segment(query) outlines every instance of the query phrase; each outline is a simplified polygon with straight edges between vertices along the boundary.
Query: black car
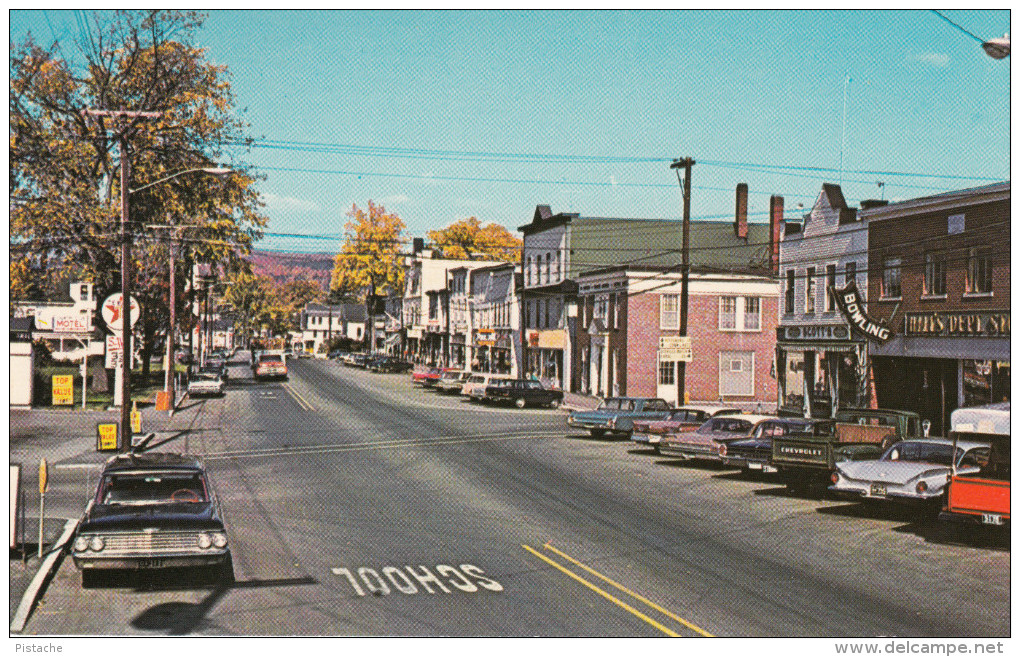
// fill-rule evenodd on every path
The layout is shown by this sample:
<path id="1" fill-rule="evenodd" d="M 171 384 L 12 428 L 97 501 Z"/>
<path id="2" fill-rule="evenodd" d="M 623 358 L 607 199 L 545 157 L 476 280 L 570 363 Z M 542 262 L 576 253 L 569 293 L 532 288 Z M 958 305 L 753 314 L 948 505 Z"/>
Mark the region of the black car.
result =
<path id="1" fill-rule="evenodd" d="M 413 369 L 413 364 L 391 356 L 380 356 L 372 359 L 366 362 L 366 368 L 375 372 L 402 373 Z"/>
<path id="2" fill-rule="evenodd" d="M 117 455 L 107 461 L 100 476 L 96 495 L 89 503 L 78 527 L 71 551 L 74 564 L 82 573 L 82 586 L 91 586 L 100 570 L 145 570 L 186 567 L 212 568 L 220 579 L 230 581 L 233 576 L 231 555 L 219 505 L 201 461 L 193 456 L 163 452 Z"/>
<path id="3" fill-rule="evenodd" d="M 755 471 L 765 473 L 775 473 L 779 470 L 771 463 L 774 437 L 787 437 L 827 435 L 832 431 L 832 421 L 821 419 L 789 418 L 783 417 L 761 423 L 751 437 L 732 440 L 721 440 L 720 455 L 724 464 L 740 468 L 747 472 Z"/>
<path id="4" fill-rule="evenodd" d="M 527 405 L 536 406 L 546 406 L 557 409 L 563 400 L 563 390 L 544 388 L 539 381 L 523 379 L 494 380 L 486 388 L 482 400 L 496 403 L 503 402 L 513 403 L 517 408 L 523 408 Z"/>

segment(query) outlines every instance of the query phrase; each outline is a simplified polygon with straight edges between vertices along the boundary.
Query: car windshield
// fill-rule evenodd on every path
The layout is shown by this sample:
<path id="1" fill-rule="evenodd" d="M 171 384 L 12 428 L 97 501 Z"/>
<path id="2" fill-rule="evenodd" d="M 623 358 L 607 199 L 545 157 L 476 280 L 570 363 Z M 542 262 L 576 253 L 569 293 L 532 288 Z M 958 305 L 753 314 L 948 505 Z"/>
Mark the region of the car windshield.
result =
<path id="1" fill-rule="evenodd" d="M 886 461 L 919 462 L 950 466 L 953 459 L 953 446 L 948 443 L 935 443 L 908 441 L 903 441 L 892 446 L 881 459 Z M 957 457 L 961 451 L 957 448 Z"/>
<path id="2" fill-rule="evenodd" d="M 197 379 L 202 380 L 212 380 L 214 381 L 218 379 L 218 377 L 215 373 L 209 372 L 199 372 L 196 377 Z"/>
<path id="3" fill-rule="evenodd" d="M 260 357 L 260 363 L 282 363 L 284 358 L 280 355 L 265 355 Z"/>
<path id="4" fill-rule="evenodd" d="M 733 417 L 723 416 L 711 419 L 701 426 L 699 431 L 707 431 L 724 433 L 741 434 L 746 433 L 752 428 L 752 423 L 746 420 Z"/>
<path id="5" fill-rule="evenodd" d="M 99 493 L 99 500 L 101 504 L 122 505 L 153 505 L 175 503 L 201 503 L 207 501 L 206 487 L 202 475 L 194 473 L 154 473 L 150 474 L 115 474 L 104 477 Z"/>

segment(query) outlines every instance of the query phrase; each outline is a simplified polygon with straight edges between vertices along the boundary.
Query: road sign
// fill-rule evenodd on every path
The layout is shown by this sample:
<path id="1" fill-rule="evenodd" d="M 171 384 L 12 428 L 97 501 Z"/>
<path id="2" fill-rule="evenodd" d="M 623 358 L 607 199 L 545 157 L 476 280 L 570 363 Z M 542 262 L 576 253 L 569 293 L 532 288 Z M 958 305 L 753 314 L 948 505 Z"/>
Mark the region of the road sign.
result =
<path id="1" fill-rule="evenodd" d="M 130 412 L 130 420 L 133 434 L 141 433 L 142 429 L 142 419 L 141 412 L 135 409 Z"/>
<path id="2" fill-rule="evenodd" d="M 123 294 L 118 292 L 110 295 L 104 301 L 102 305 L 102 316 L 107 325 L 110 330 L 121 331 L 123 326 Z M 133 328 L 140 316 L 140 306 L 135 297 L 131 297 L 130 302 L 130 324 Z"/>
<path id="3" fill-rule="evenodd" d="M 73 405 L 73 375 L 52 375 L 52 405 Z"/>
<path id="4" fill-rule="evenodd" d="M 97 451 L 103 452 L 110 451 L 117 451 L 119 447 L 119 425 L 116 423 L 99 423 L 97 426 Z"/>
<path id="5" fill-rule="evenodd" d="M 680 349 L 690 349 L 691 345 L 691 338 L 688 336 L 661 336 L 659 339 L 659 350 Z"/>
<path id="6" fill-rule="evenodd" d="M 691 340 L 690 336 L 662 336 L 659 341 L 658 360 L 661 362 L 691 362 L 693 358 Z"/>
<path id="7" fill-rule="evenodd" d="M 106 335 L 105 366 L 106 369 L 120 369 L 124 356 L 123 345 L 122 340 L 120 335 Z M 129 366 L 133 368 L 133 358 Z"/>
<path id="8" fill-rule="evenodd" d="M 46 459 L 44 458 L 40 460 L 39 471 L 39 486 L 40 494 L 42 495 L 46 493 L 48 486 L 48 471 Z"/>

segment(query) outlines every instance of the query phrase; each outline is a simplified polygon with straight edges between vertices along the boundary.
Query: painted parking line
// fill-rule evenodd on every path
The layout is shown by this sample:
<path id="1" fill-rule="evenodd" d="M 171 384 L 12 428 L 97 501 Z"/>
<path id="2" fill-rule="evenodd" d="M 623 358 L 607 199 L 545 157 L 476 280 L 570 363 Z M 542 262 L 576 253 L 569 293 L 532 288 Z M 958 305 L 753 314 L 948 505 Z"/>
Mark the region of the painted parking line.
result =
<path id="1" fill-rule="evenodd" d="M 527 545 L 521 545 L 524 549 L 591 590 L 669 636 L 674 637 L 683 637 L 680 633 L 655 620 L 643 612 L 569 569 L 546 555 Z M 662 614 L 704 637 L 712 637 L 713 635 L 653 602 L 589 567 L 552 546 L 548 541 L 542 548 L 565 560 L 569 563 L 598 578 L 650 608 Z"/>

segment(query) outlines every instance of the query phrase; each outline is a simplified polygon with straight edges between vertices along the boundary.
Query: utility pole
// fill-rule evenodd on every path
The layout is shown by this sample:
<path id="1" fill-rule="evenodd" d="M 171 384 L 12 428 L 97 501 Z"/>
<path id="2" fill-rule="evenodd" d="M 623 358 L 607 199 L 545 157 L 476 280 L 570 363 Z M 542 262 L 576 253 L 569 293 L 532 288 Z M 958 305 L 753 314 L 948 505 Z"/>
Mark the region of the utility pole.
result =
<path id="1" fill-rule="evenodd" d="M 687 329 L 689 298 L 689 275 L 690 271 L 689 254 L 690 221 L 691 170 L 695 162 L 693 158 L 689 157 L 673 161 L 670 168 L 675 170 L 683 192 L 682 250 L 682 267 L 679 336 L 687 336 Z M 686 362 L 678 360 L 677 369 L 677 406 L 685 404 L 685 386 Z M 684 169 L 684 177 L 681 181 L 679 169 Z"/>
<path id="2" fill-rule="evenodd" d="M 175 263 L 175 235 L 173 229 L 170 230 L 169 251 L 169 311 L 170 321 L 167 339 L 167 370 L 165 384 L 169 399 L 169 415 L 172 416 L 175 409 L 176 395 L 176 351 L 175 342 L 176 320 L 176 286 Z"/>
<path id="3" fill-rule="evenodd" d="M 131 277 L 129 217 L 129 201 L 130 193 L 129 184 L 131 172 L 130 157 L 128 147 L 128 134 L 131 124 L 121 130 L 118 136 L 121 165 L 121 229 L 120 233 L 121 243 L 122 340 L 123 356 L 121 367 L 121 383 L 120 387 L 121 407 L 121 434 L 122 438 L 121 451 L 130 451 L 132 439 L 130 390 L 130 381 L 132 354 L 132 330 L 130 313 L 131 303 Z M 117 110 L 97 110 L 86 109 L 82 112 L 86 116 L 105 117 L 129 119 L 133 122 L 142 119 L 154 119 L 162 116 L 162 112 L 148 112 Z"/>

